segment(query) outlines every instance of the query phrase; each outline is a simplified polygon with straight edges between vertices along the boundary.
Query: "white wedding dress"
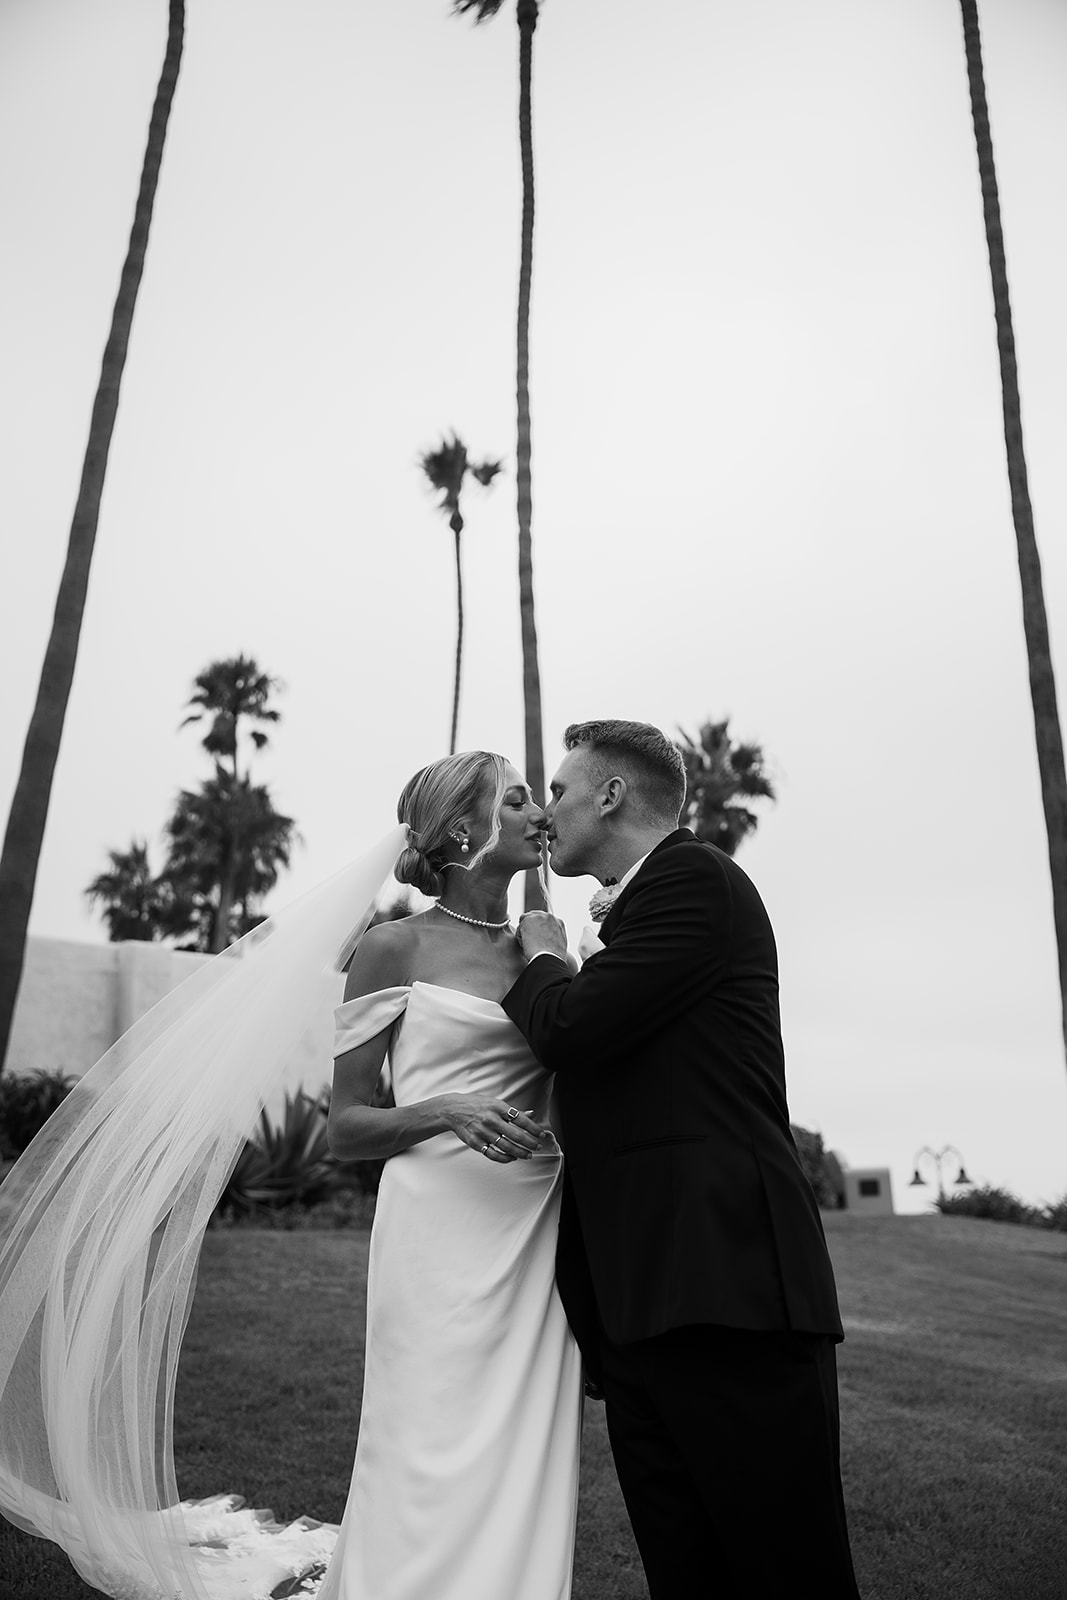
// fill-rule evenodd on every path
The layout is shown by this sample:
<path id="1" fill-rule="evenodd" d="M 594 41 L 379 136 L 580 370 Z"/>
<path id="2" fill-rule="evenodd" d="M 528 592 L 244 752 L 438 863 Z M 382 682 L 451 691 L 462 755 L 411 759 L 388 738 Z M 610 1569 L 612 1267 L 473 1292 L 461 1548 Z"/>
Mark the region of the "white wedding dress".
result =
<path id="1" fill-rule="evenodd" d="M 302 1519 L 284 1529 L 227 1497 L 158 1511 L 134 1511 L 109 1448 L 106 1478 L 92 1463 L 102 1458 L 58 1417 L 47 1425 L 53 1466 L 13 1472 L 6 1458 L 31 1458 L 0 1443 L 0 1505 L 13 1520 L 62 1544 L 88 1581 L 124 1600 L 263 1600 L 291 1575 L 309 1574 L 296 1592 L 323 1600 L 567 1600 L 571 1587 L 581 1419 L 581 1362 L 553 1282 L 562 1157 L 553 1140 L 542 1156 L 505 1164 L 489 1161 L 449 1132 L 420 1143 L 385 1163 L 371 1242 L 364 1391 L 350 1496 L 340 1529 Z M 337 1009 L 337 1055 L 398 1023 L 389 1060 L 398 1104 L 417 1102 L 448 1091 L 488 1093 L 545 1121 L 551 1082 L 498 1004 L 458 991 L 419 982 L 348 1002 Z M 35 1388 L 36 1340 L 9 1370 L 6 1418 L 19 1422 L 21 1371 Z M 29 1249 L 16 1262 L 28 1286 L 8 1303 L 34 1307 L 41 1292 L 25 1275 L 45 1272 Z"/>
<path id="2" fill-rule="evenodd" d="M 389 1159 L 384 1168 L 371 1243 L 364 1390 L 354 1474 L 337 1548 L 320 1591 L 321 1600 L 564 1600 L 570 1595 L 581 1418 L 580 1359 L 554 1286 L 554 1259 L 561 1176 L 560 1150 L 506 1164 L 487 1160 L 451 1134 L 441 1134 Z M 397 1104 L 415 1103 L 446 1092 L 484 1092 L 545 1120 L 550 1081 L 498 1004 L 450 989 L 420 982 L 347 1002 L 337 1010 L 337 1055 L 373 1037 L 403 1014 L 389 1061 Z"/>

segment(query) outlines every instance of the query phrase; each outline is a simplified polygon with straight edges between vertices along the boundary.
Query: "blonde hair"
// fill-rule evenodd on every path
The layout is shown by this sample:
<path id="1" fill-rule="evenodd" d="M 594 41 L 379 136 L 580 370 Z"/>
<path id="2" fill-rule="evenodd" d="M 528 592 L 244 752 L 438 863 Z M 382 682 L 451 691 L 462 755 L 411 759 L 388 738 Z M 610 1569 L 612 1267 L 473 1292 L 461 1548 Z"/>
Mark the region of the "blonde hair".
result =
<path id="1" fill-rule="evenodd" d="M 455 866 L 469 871 L 497 844 L 500 833 L 500 812 L 506 790 L 507 763 L 502 756 L 486 751 L 471 751 L 445 757 L 418 771 L 405 786 L 397 803 L 397 820 L 409 826 L 409 843 L 395 862 L 394 875 L 401 884 L 410 884 L 426 896 L 438 898 L 445 887 L 444 871 Z M 468 862 L 447 862 L 444 857 L 444 847 L 462 820 L 484 816 L 490 821 L 489 838 Z"/>

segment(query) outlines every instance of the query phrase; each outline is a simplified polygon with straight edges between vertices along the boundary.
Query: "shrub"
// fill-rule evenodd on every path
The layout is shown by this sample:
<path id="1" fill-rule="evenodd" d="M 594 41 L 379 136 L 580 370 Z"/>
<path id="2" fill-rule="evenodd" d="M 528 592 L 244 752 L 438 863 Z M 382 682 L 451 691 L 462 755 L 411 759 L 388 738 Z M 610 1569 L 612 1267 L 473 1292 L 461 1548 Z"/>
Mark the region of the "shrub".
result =
<path id="1" fill-rule="evenodd" d="M 1067 1232 L 1067 1194 L 1045 1208 L 1045 1216 L 1044 1225 L 1050 1229 Z"/>
<path id="2" fill-rule="evenodd" d="M 941 1214 L 965 1216 L 1032 1226 L 1057 1226 L 1049 1220 L 1050 1209 L 1027 1204 L 1011 1192 L 1001 1187 L 985 1185 L 966 1189 L 956 1193 L 939 1197 L 934 1203 Z M 1060 1201 L 1060 1206 L 1067 1209 L 1067 1203 Z"/>
<path id="3" fill-rule="evenodd" d="M 358 1190 L 347 1189 L 339 1191 L 326 1200 L 311 1206 L 296 1204 L 256 1213 L 238 1213 L 232 1209 L 216 1213 L 212 1220 L 214 1226 L 229 1229 L 251 1228 L 272 1231 L 332 1231 L 351 1228 L 366 1229 L 374 1221 L 375 1197 Z"/>
<path id="4" fill-rule="evenodd" d="M 833 1153 L 825 1150 L 821 1134 L 796 1125 L 791 1125 L 791 1131 L 803 1170 L 814 1191 L 819 1206 L 824 1209 L 840 1209 L 844 1204 L 844 1181 L 839 1161 Z"/>
<path id="5" fill-rule="evenodd" d="M 29 1074 L 19 1075 L 8 1073 L 0 1075 L 0 1159 L 11 1162 L 22 1153 L 74 1086 L 77 1079 L 57 1069 L 37 1069 Z"/>

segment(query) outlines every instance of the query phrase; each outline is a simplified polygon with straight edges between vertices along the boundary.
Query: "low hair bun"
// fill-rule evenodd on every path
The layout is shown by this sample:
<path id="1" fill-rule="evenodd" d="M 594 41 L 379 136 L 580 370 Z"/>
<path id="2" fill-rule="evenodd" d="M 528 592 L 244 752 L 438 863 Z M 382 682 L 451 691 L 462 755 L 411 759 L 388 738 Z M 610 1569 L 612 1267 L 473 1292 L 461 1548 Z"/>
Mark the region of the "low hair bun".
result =
<path id="1" fill-rule="evenodd" d="M 507 763 L 504 758 L 491 752 L 469 751 L 444 757 L 417 772 L 404 787 L 397 804 L 397 820 L 408 827 L 408 847 L 400 853 L 393 872 L 399 882 L 411 885 L 430 898 L 439 898 L 445 887 L 447 870 L 468 871 L 498 842 L 500 828 L 499 815 L 506 788 Z M 461 825 L 468 829 L 473 821 L 484 823 L 488 838 L 470 857 L 454 859 L 456 834 Z"/>
<path id="2" fill-rule="evenodd" d="M 444 882 L 442 875 L 434 869 L 427 857 L 417 846 L 410 845 L 401 852 L 394 866 L 394 877 L 402 884 L 409 884 L 421 893 L 431 898 L 437 898 L 443 890 Z"/>

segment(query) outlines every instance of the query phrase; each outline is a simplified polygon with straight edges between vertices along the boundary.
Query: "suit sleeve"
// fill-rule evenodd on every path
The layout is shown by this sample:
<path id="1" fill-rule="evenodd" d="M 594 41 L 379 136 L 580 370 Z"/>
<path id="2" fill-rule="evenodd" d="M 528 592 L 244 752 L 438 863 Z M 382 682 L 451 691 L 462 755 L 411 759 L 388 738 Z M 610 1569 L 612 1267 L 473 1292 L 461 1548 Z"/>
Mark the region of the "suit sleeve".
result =
<path id="1" fill-rule="evenodd" d="M 610 944 L 572 976 L 562 959 L 547 956 L 530 963 L 501 1003 L 546 1069 L 561 1073 L 605 1064 L 621 1052 L 639 1048 L 727 972 L 732 931 L 733 910 L 730 886 L 724 869 L 703 849 L 679 847 L 651 860 L 634 881 Z"/>

